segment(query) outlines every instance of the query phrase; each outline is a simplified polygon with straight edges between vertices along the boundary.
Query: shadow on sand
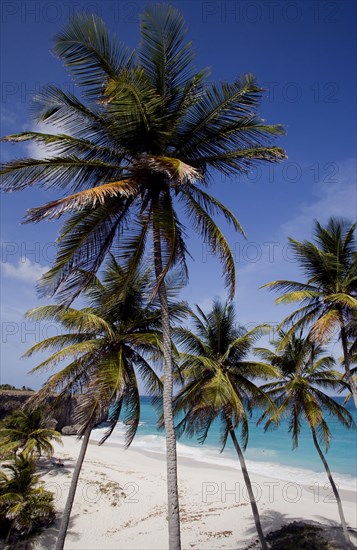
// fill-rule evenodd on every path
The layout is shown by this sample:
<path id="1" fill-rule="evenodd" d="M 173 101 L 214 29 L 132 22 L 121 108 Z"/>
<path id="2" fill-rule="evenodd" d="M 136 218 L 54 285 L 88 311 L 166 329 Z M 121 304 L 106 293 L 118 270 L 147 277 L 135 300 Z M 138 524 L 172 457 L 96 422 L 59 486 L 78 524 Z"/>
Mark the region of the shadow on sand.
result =
<path id="1" fill-rule="evenodd" d="M 292 517 L 273 510 L 268 510 L 260 514 L 261 523 L 265 536 L 295 522 L 297 526 L 312 526 L 318 528 L 318 534 L 322 537 L 334 548 L 344 550 L 348 550 L 340 523 L 322 516 L 318 516 L 322 522 L 314 521 L 308 521 L 304 518 Z M 357 549 L 357 530 L 353 528 L 348 528 L 352 544 L 349 549 Z M 254 536 L 256 533 L 254 523 L 250 528 L 246 529 L 245 534 Z M 247 549 L 260 548 L 257 540 L 256 544 L 249 545 Z M 293 548 L 287 546 L 286 550 L 293 550 Z"/>

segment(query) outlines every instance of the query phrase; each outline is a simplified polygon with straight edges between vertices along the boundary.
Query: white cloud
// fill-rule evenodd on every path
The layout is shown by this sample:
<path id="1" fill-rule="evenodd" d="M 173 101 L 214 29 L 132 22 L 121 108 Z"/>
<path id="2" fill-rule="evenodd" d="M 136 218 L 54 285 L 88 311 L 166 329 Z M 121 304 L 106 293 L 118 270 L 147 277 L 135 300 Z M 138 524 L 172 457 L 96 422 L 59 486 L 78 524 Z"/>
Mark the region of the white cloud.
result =
<path id="1" fill-rule="evenodd" d="M 23 259 L 19 259 L 17 265 L 11 264 L 10 262 L 6 262 L 2 264 L 3 272 L 5 276 L 15 279 L 25 281 L 31 283 L 38 281 L 44 272 L 50 268 L 47 266 L 43 266 L 38 263 L 32 262 L 27 258 Z"/>
<path id="2" fill-rule="evenodd" d="M 57 155 L 53 150 L 49 150 L 49 149 L 45 144 L 33 141 L 31 141 L 26 143 L 26 150 L 29 157 L 37 159 L 49 158 Z M 40 133 L 51 134 L 58 134 L 59 132 L 58 128 L 48 123 L 39 123 L 34 127 L 29 130 L 31 131 Z"/>
<path id="3" fill-rule="evenodd" d="M 284 236 L 292 236 L 298 239 L 311 237 L 312 222 L 315 219 L 324 224 L 330 216 L 343 217 L 355 222 L 357 215 L 357 196 L 356 173 L 356 159 L 348 159 L 337 165 L 338 170 L 335 175 L 330 177 L 325 181 L 320 182 L 315 189 L 316 200 L 309 204 L 301 203 L 298 214 L 282 226 L 282 232 Z"/>

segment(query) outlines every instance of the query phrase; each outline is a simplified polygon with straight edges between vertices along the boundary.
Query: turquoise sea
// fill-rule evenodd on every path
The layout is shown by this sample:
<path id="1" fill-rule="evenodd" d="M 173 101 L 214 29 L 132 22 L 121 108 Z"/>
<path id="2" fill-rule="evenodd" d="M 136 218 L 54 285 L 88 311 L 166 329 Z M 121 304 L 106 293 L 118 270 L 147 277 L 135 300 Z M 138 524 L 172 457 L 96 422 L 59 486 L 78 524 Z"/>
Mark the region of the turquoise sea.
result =
<path id="1" fill-rule="evenodd" d="M 292 450 L 291 436 L 288 432 L 288 421 L 283 421 L 278 429 L 271 430 L 265 433 L 263 427 L 256 427 L 255 420 L 259 415 L 259 411 L 255 411 L 250 422 L 249 441 L 245 456 L 250 472 L 270 477 L 306 484 L 318 483 L 324 485 L 327 481 L 326 475 L 311 438 L 309 430 L 306 426 L 302 426 L 298 449 Z M 332 434 L 330 449 L 327 454 L 327 460 L 338 484 L 342 488 L 347 488 L 357 490 L 357 434 L 356 427 L 348 430 L 331 418 L 327 418 Z M 220 442 L 219 425 L 214 423 L 204 444 L 199 444 L 195 438 L 189 439 L 184 435 L 178 440 L 178 455 L 203 463 L 208 463 L 212 465 L 240 468 L 232 444 L 228 441 L 225 451 L 220 454 Z M 165 441 L 163 432 L 156 429 L 157 413 L 149 397 L 141 397 L 141 422 L 136 436 L 132 444 L 133 449 L 154 453 L 165 454 Z M 124 440 L 125 425 L 119 422 L 108 442 L 122 444 Z M 105 430 L 104 425 L 94 429 L 92 439 L 99 440 Z M 351 400 L 347 406 L 357 425 L 357 412 Z M 344 398 L 335 398 L 341 404 Z"/>

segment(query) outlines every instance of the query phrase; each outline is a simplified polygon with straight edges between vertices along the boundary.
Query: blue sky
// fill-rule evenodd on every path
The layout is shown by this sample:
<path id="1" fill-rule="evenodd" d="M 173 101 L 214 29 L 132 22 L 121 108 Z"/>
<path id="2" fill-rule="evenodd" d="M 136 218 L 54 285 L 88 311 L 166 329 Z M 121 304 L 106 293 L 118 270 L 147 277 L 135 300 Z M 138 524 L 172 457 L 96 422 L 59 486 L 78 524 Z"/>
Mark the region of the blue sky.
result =
<path id="1" fill-rule="evenodd" d="M 237 294 L 235 300 L 241 323 L 249 326 L 258 322 L 277 323 L 288 310 L 274 305 L 274 295 L 258 288 L 263 284 L 277 278 L 299 278 L 300 274 L 289 253 L 286 237 L 309 238 L 314 218 L 324 223 L 331 214 L 355 220 L 357 211 L 356 180 L 356 3 L 352 1 L 197 1 L 173 1 L 183 14 L 188 27 L 188 36 L 195 44 L 197 69 L 210 66 L 212 80 L 231 80 L 250 71 L 266 90 L 259 114 L 270 123 L 284 123 L 288 134 L 277 142 L 287 150 L 288 160 L 275 167 L 260 166 L 245 177 L 238 176 L 230 180 L 217 175 L 210 191 L 233 210 L 245 229 L 247 240 L 224 228 L 235 255 L 237 270 Z M 51 55 L 52 36 L 65 25 L 72 12 L 85 10 L 99 14 L 123 42 L 134 48 L 138 41 L 138 15 L 147 3 L 136 1 L 50 2 L 3 1 L 1 5 L 1 135 L 34 129 L 29 112 L 31 98 L 43 84 L 54 83 L 75 92 L 73 84 L 60 62 Z M 35 291 L 35 282 L 54 259 L 54 242 L 59 224 L 42 222 L 38 225 L 20 225 L 26 209 L 57 197 L 56 193 L 32 189 L 25 192 L 1 195 L 1 382 L 40 387 L 47 376 L 30 376 L 26 374 L 37 361 L 20 359 L 21 354 L 36 341 L 55 332 L 55 327 L 33 325 L 23 319 L 25 310 L 40 304 Z M 183 292 L 183 297 L 207 309 L 214 296 L 225 296 L 219 262 L 211 256 L 198 238 L 188 231 L 188 246 L 194 260 L 189 262 L 190 282 Z M 32 146 L 2 145 L 2 159 L 43 154 Z"/>

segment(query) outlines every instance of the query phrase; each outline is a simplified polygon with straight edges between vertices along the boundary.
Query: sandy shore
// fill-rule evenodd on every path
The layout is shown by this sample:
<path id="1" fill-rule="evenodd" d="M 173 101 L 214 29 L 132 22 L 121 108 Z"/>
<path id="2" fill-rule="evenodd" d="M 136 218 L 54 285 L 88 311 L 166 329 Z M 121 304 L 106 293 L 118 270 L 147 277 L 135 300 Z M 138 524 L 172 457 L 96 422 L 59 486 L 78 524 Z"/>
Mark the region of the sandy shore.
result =
<path id="1" fill-rule="evenodd" d="M 78 488 L 65 548 L 86 550 L 133 549 L 166 549 L 168 545 L 166 517 L 166 480 L 165 463 L 161 455 L 147 454 L 107 444 L 100 447 L 94 442 L 89 445 Z M 179 459 L 179 477 L 182 529 L 182 545 L 184 549 L 245 549 L 256 539 L 255 530 L 248 498 L 240 471 L 227 468 L 219 468 L 184 459 Z M 296 520 L 306 520 L 324 525 L 329 538 L 336 536 L 336 527 L 339 523 L 337 507 L 329 492 L 318 486 L 306 487 L 289 482 L 251 475 L 252 482 L 259 500 L 258 505 L 265 534 L 285 523 Z M 64 459 L 64 469 L 44 464 L 42 472 L 46 487 L 55 493 L 59 519 L 63 509 L 80 444 L 75 437 L 63 437 L 64 446 L 56 445 L 55 456 Z M 356 491 L 341 491 L 344 501 L 344 509 L 347 521 L 352 528 L 357 528 Z M 33 547 L 37 549 L 53 548 L 59 523 L 44 532 Z"/>

